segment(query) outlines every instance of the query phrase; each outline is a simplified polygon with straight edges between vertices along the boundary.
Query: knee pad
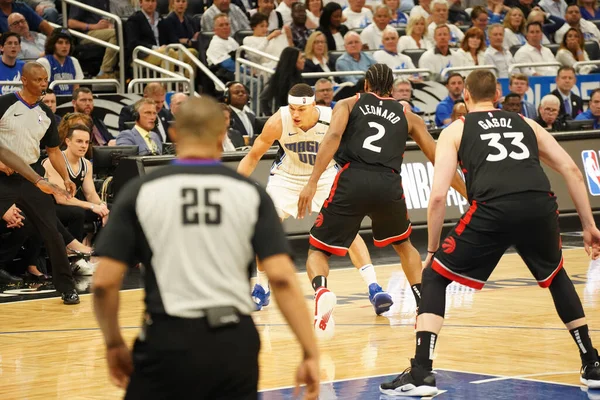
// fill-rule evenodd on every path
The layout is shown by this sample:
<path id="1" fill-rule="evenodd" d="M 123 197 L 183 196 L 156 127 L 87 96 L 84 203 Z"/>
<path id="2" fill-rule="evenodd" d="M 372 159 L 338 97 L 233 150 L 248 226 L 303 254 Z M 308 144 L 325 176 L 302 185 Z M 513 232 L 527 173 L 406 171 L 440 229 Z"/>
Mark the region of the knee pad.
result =
<path id="1" fill-rule="evenodd" d="M 452 282 L 433 270 L 430 266 L 424 269 L 422 276 L 422 285 L 421 289 L 422 295 L 419 307 L 419 315 L 425 313 L 429 313 L 444 317 L 445 311 L 446 288 Z"/>

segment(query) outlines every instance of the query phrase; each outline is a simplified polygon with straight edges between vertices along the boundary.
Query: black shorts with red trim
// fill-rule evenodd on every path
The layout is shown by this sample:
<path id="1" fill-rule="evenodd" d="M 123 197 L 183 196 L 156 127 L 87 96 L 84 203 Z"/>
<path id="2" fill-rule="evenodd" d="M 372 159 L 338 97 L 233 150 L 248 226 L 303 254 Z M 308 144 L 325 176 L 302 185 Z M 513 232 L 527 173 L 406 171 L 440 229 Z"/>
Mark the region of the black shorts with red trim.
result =
<path id="1" fill-rule="evenodd" d="M 344 256 L 359 231 L 362 220 L 367 216 L 371 217 L 374 244 L 380 248 L 390 244 L 403 242 L 409 238 L 412 229 L 408 215 L 403 192 L 401 177 L 396 171 L 388 168 L 355 163 L 348 163 L 338 172 L 329 197 L 325 202 L 310 233 L 310 243 L 313 248 L 333 255 Z"/>
<path id="2" fill-rule="evenodd" d="M 434 256 L 431 267 L 437 272 L 447 278 L 475 289 L 481 290 L 502 256 L 510 246 L 514 246 L 541 288 L 548 287 L 563 265 L 556 198 L 552 194 L 537 192 L 528 192 L 503 197 L 484 203 L 472 202 L 472 205 L 445 239 Z"/>

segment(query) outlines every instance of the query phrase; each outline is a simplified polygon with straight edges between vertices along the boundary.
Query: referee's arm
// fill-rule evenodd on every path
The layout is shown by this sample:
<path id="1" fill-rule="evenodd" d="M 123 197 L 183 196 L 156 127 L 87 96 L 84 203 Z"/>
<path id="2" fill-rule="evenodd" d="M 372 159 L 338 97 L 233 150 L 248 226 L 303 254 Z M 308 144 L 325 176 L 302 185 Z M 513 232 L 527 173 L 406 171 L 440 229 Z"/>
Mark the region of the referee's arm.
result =
<path id="1" fill-rule="evenodd" d="M 253 247 L 269 279 L 271 290 L 284 317 L 300 343 L 303 350 L 303 360 L 298 368 L 296 376 L 297 391 L 299 384 L 304 383 L 308 386 L 304 398 L 311 399 L 317 399 L 319 392 L 319 378 L 318 351 L 312 323 L 313 319 L 308 309 L 298 282 L 295 268 L 289 253 L 289 246 L 283 228 L 271 199 L 264 189 L 259 188 L 261 199 L 258 219 L 252 241 Z"/>

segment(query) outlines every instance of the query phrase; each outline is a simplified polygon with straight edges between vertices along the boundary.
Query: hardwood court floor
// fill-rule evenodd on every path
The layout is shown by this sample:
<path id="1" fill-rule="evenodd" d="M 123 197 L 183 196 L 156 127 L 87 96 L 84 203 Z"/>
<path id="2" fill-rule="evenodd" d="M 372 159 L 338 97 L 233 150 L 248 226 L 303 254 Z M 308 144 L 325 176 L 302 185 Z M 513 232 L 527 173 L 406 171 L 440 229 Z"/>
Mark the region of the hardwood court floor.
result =
<path id="1" fill-rule="evenodd" d="M 538 288 L 518 256 L 505 255 L 486 288 L 477 293 L 465 287 L 453 284 L 447 295 L 447 322 L 442 331 L 437 349 L 436 368 L 512 376 L 526 375 L 535 379 L 578 385 L 579 358 L 577 348 L 555 312 L 549 291 Z M 104 358 L 103 342 L 93 316 L 90 296 L 83 296 L 79 306 L 63 306 L 58 298 L 0 304 L 0 399 L 106 399 L 119 398 L 124 394 L 109 383 Z M 336 332 L 333 340 L 320 342 L 322 380 L 335 380 L 398 373 L 405 369 L 414 350 L 414 300 L 404 276 L 397 265 L 377 267 L 379 282 L 394 295 L 395 305 L 385 316 L 376 317 L 367 297 L 365 284 L 354 268 L 331 271 L 329 286 L 338 295 L 338 306 L 335 311 Z M 272 304 L 263 311 L 253 314 L 262 338 L 260 389 L 267 389 L 291 385 L 295 368 L 299 359 L 299 349 L 276 307 Z M 564 250 L 565 265 L 582 299 L 596 345 L 600 344 L 600 262 L 590 263 L 582 249 Z M 142 310 L 142 290 L 123 291 L 121 298 L 121 322 L 127 341 L 131 342 L 137 334 Z M 299 278 L 307 298 L 307 304 L 312 308 L 312 290 L 304 273 Z"/>

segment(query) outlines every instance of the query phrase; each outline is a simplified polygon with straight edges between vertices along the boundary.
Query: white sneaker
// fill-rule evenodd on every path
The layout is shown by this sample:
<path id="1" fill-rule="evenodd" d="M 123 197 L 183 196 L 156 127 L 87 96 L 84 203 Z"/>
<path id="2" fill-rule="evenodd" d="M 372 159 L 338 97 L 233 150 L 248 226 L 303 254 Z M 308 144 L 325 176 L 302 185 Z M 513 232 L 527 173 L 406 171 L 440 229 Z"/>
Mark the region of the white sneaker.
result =
<path id="1" fill-rule="evenodd" d="M 337 299 L 334 293 L 323 287 L 318 289 L 315 295 L 315 308 L 314 327 L 317 337 L 324 339 L 328 339 L 333 336 L 335 328 L 335 323 L 333 319 L 333 311 L 337 302 Z"/>
<path id="2" fill-rule="evenodd" d="M 73 275 L 91 276 L 94 272 L 94 267 L 88 263 L 88 262 L 83 259 L 80 259 L 75 262 L 71 264 L 72 271 Z"/>

